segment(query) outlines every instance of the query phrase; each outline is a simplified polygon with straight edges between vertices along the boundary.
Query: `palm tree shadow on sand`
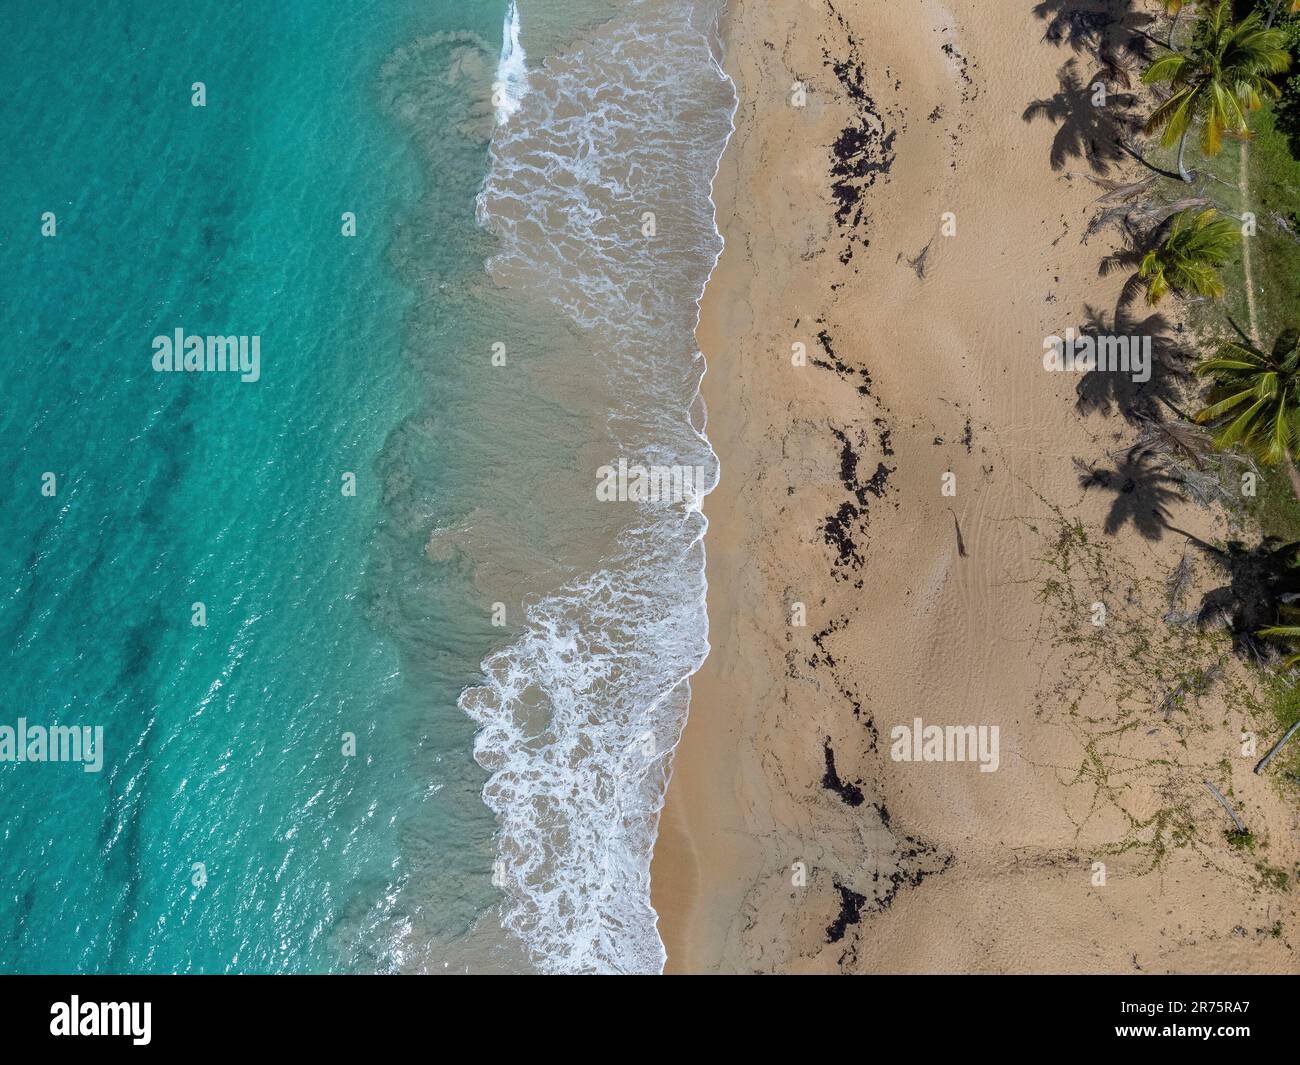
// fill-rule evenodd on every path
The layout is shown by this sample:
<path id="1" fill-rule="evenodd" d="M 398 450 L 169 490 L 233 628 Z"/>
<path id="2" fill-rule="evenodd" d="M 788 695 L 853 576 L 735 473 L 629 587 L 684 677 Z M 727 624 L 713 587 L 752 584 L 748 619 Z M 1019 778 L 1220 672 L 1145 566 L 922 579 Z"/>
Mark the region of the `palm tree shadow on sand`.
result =
<path id="1" fill-rule="evenodd" d="M 1169 507 L 1182 498 L 1178 488 L 1179 482 L 1160 465 L 1151 451 L 1132 449 L 1122 454 L 1112 469 L 1084 464 L 1076 460 L 1080 473 L 1080 486 L 1086 491 L 1098 487 L 1115 495 L 1102 528 L 1107 535 L 1113 536 L 1130 523 L 1143 538 L 1152 541 L 1160 540 L 1169 527 Z"/>
<path id="2" fill-rule="evenodd" d="M 1149 33 L 1156 20 L 1155 15 L 1140 8 L 1136 0 L 1042 0 L 1032 8 L 1034 15 L 1045 22 L 1044 39 L 1051 43 L 1067 47 L 1077 54 L 1094 56 L 1112 78 L 1127 86 L 1134 66 L 1145 62 L 1152 54 L 1152 45 L 1158 43 Z"/>
<path id="3" fill-rule="evenodd" d="M 1086 79 L 1081 77 L 1079 63 L 1072 57 L 1058 71 L 1060 89 L 1049 98 L 1033 101 L 1021 116 L 1027 124 L 1043 117 L 1059 125 L 1049 154 L 1052 170 L 1063 170 L 1070 159 L 1084 160 L 1095 174 L 1107 174 L 1112 166 L 1127 159 L 1129 154 L 1121 147 L 1121 140 L 1138 132 L 1142 125 L 1133 111 L 1136 100 L 1135 95 L 1108 93 L 1103 104 L 1094 103 L 1097 81 L 1105 81 L 1102 73 Z"/>
<path id="4" fill-rule="evenodd" d="M 1082 414 L 1100 413 L 1107 416 L 1116 411 L 1128 422 L 1163 418 L 1171 411 L 1178 413 L 1182 387 L 1192 378 L 1185 366 L 1192 356 L 1182 345 L 1169 319 L 1159 311 L 1145 315 L 1122 298 L 1111 315 L 1086 303 L 1080 332 L 1095 339 L 1103 336 L 1128 338 L 1139 343 L 1143 337 L 1150 337 L 1150 380 L 1135 382 L 1133 373 L 1101 369 L 1087 371 L 1076 386 L 1076 409 Z"/>
<path id="5" fill-rule="evenodd" d="M 1226 574 L 1228 582 L 1203 594 L 1196 616 L 1197 625 L 1226 624 L 1232 635 L 1234 651 L 1239 655 L 1260 660 L 1272 657 L 1274 649 L 1258 636 L 1259 629 L 1279 623 L 1280 606 L 1300 600 L 1300 541 L 1285 542 L 1276 537 L 1267 537 L 1254 547 L 1247 547 L 1239 541 L 1230 541 L 1221 549 L 1172 526 L 1168 530 L 1184 535 Z"/>
<path id="6" fill-rule="evenodd" d="M 1114 535 L 1129 523 L 1147 540 L 1160 540 L 1166 532 L 1182 536 L 1225 574 L 1226 582 L 1204 593 L 1192 618 L 1198 627 L 1224 625 L 1230 630 L 1235 654 L 1258 660 L 1270 659 L 1276 650 L 1258 635 L 1259 630 L 1279 623 L 1282 607 L 1300 602 L 1300 541 L 1287 542 L 1270 535 L 1251 548 L 1238 541 L 1229 541 L 1223 549 L 1169 523 L 1168 506 L 1182 497 L 1176 489 L 1178 481 L 1153 463 L 1151 452 L 1131 451 L 1112 469 L 1089 467 L 1075 460 L 1081 472 L 1080 482 L 1085 491 L 1098 486 L 1116 494 L 1103 526 L 1107 535 Z"/>

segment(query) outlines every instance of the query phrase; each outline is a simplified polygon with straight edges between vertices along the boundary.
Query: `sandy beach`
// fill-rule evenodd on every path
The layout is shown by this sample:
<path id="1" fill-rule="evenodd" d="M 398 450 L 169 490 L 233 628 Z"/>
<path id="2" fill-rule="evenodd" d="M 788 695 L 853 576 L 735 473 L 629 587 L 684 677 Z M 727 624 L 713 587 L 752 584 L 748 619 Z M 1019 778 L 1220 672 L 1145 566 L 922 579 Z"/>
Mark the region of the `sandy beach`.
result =
<path id="1" fill-rule="evenodd" d="M 1135 177 L 1137 167 L 1076 116 L 1098 78 L 1118 97 L 1130 91 L 1052 16 L 1024 1 L 731 0 L 723 25 L 723 59 L 741 100 L 714 192 L 726 248 L 706 291 L 698 337 L 707 360 L 708 435 L 721 460 L 721 484 L 706 500 L 711 655 L 693 681 L 689 721 L 676 754 L 651 876 L 670 972 L 1300 972 L 1296 895 L 1297 815 L 1272 782 L 1250 772 L 1258 756 L 1247 737 L 1266 729 L 1255 675 L 1241 668 L 1223 631 L 1186 622 L 1186 615 L 1224 580 L 1201 547 L 1235 534 L 1223 507 L 1195 505 L 1146 457 L 1131 451 L 1143 411 L 1180 395 L 1180 352 L 1195 350 L 1172 305 L 1119 304 L 1130 271 L 1098 269 L 1115 244 L 1109 230 L 1088 231 L 1106 181 Z M 1098 322 L 1115 332 L 1157 335 L 1152 376 L 1053 373 L 1043 368 L 1044 338 Z M 997 762 L 899 760 L 894 736 L 920 719 L 927 725 L 997 728 Z M 1250 827 L 1251 847 L 1234 845 L 1213 786 Z"/>

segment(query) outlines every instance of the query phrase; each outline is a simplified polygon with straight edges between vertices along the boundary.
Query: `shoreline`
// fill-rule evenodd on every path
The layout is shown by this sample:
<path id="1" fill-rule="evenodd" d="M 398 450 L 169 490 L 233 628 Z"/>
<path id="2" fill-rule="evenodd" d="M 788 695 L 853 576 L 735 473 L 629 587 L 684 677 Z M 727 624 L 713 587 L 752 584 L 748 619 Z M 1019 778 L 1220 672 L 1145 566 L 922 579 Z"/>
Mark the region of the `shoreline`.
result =
<path id="1" fill-rule="evenodd" d="M 1098 571 L 1070 577 L 1080 584 L 1128 581 L 1150 599 L 1186 547 L 1165 526 L 1221 538 L 1223 518 L 1178 498 L 1121 497 L 1082 483 L 1077 462 L 1102 473 L 1133 429 L 1122 413 L 1133 392 L 1042 370 L 1040 339 L 1117 306 L 1123 277 L 1097 275 L 1110 238 L 1085 231 L 1099 189 L 1087 177 L 1122 174 L 1080 152 L 1054 168 L 1062 134 L 1032 109 L 1060 93 L 1073 55 L 1047 40 L 1043 23 L 1020 5 L 910 2 L 879 11 L 785 0 L 762 6 L 731 0 L 723 16 L 724 64 L 741 100 L 713 186 L 717 226 L 727 242 L 705 289 L 697 336 L 709 368 L 701 388 L 722 480 L 704 502 L 710 655 L 696 674 L 654 850 L 650 889 L 670 972 L 1147 971 L 1294 971 L 1295 906 L 1252 885 L 1250 863 L 1218 842 L 1213 799 L 1196 790 L 1247 720 L 1208 692 L 1202 717 L 1154 722 L 1102 742 L 1078 720 L 1142 714 L 1123 701 L 1132 685 L 1164 683 L 1165 657 L 1140 660 L 1148 676 L 1127 677 L 1123 655 L 1104 648 L 1085 677 L 1062 650 L 1089 636 L 1074 618 L 1043 608 L 1042 563 L 1058 520 L 1097 530 Z M 1000 769 L 891 761 L 891 729 L 911 720 L 1001 726 Z M 1295 861 L 1295 814 L 1237 759 L 1222 780 L 1272 842 L 1266 861 L 1282 869 Z M 1092 805 L 1078 774 L 1090 749 L 1107 772 L 1139 766 Z M 1161 833 L 1165 818 L 1183 819 L 1203 837 L 1180 849 Z M 805 106 L 792 107 L 786 88 L 805 80 Z M 942 495 L 943 475 L 955 475 L 955 496 Z M 806 350 L 806 365 L 791 366 L 794 344 Z M 1164 514 L 1157 529 L 1137 502 Z"/>
<path id="2" fill-rule="evenodd" d="M 487 267 L 490 290 L 510 293 L 513 346 L 540 345 L 543 323 L 556 327 L 547 362 L 524 362 L 536 388 L 553 394 L 563 413 L 529 444 L 535 453 L 553 436 L 567 453 L 534 488 L 548 521 L 537 525 L 539 554 L 558 579 L 547 585 L 530 569 L 531 588 L 509 605 L 520 620 L 508 641 L 479 664 L 483 682 L 463 692 L 458 705 L 476 725 L 474 760 L 489 774 L 481 795 L 497 819 L 497 878 L 504 890 L 501 924 L 524 942 L 543 972 L 660 972 L 664 955 L 649 905 L 649 866 L 671 751 L 678 741 L 687 711 L 687 679 L 707 656 L 703 538 L 706 522 L 696 503 L 715 481 L 716 459 L 703 432 L 699 384 L 705 365 L 696 343 L 698 304 L 722 246 L 708 190 L 733 125 L 734 91 L 718 62 L 710 30 L 717 7 L 667 0 L 621 7 L 611 19 L 585 27 L 530 71 L 516 118 L 492 129 L 489 172 L 476 201 L 478 219 L 495 239 Z M 666 460 L 689 477 L 674 477 L 671 506 L 607 506 L 642 501 L 617 490 L 629 464 Z M 484 579 L 485 605 L 501 593 Z M 536 299 L 541 314 L 523 310 Z"/>
<path id="3" fill-rule="evenodd" d="M 703 422 L 699 433 L 713 456 L 721 479 L 721 462 L 709 432 L 709 365 L 702 336 L 705 300 L 721 266 L 726 247 L 725 237 L 719 224 L 719 180 L 728 150 L 737 131 L 736 116 L 740 101 L 735 82 L 724 65 L 725 44 L 721 32 L 726 21 L 729 0 L 721 0 L 715 36 L 710 42 L 717 73 L 730 87 L 733 99 L 730 117 L 730 126 L 708 186 L 714 229 L 721 244 L 696 301 L 695 332 L 704 366 L 693 405 L 703 405 Z M 705 561 L 703 605 L 706 615 L 706 656 L 700 667 L 684 678 L 687 692 L 686 720 L 668 764 L 663 799 L 649 857 L 651 886 L 649 899 L 662 949 L 661 973 L 668 971 L 671 956 L 684 952 L 685 940 L 678 939 L 671 949 L 666 941 L 661 908 L 655 904 L 654 866 L 661 852 L 660 844 L 666 829 L 664 813 L 668 794 L 682 751 L 682 743 L 691 718 L 690 709 L 709 687 L 698 685 L 700 671 L 711 656 L 714 628 L 713 603 L 717 597 L 709 589 L 708 536 L 712 523 L 705 512 L 709 500 L 719 490 L 716 482 L 711 491 L 704 495 L 700 510 L 705 519 L 704 533 Z M 669 853 L 679 853 L 673 873 L 665 876 L 671 883 L 689 885 L 691 890 L 697 890 L 694 874 L 695 858 L 685 837 L 663 847 Z M 666 827 L 669 832 L 679 831 L 674 823 Z M 685 899 L 679 897 L 678 906 L 685 910 Z"/>

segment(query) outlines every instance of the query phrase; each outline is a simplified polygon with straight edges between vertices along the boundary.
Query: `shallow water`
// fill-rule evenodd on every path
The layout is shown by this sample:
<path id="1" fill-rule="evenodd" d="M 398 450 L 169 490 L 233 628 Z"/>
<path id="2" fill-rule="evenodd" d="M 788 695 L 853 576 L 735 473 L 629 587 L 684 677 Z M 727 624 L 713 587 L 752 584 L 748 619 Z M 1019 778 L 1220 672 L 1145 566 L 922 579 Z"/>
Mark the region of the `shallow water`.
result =
<path id="1" fill-rule="evenodd" d="M 663 962 L 648 899 L 648 861 L 668 754 L 684 722 L 687 677 L 706 651 L 699 502 L 598 503 L 596 467 L 618 459 L 717 468 L 700 428 L 694 304 L 719 248 L 707 189 L 730 124 L 732 93 L 711 55 L 711 4 L 399 1 L 365 6 L 305 0 L 263 12 L 204 2 L 169 12 L 141 2 L 87 9 L 50 34 L 27 2 L 0 13 L 12 53 L 0 79 L 6 131 L 0 252 L 10 295 L 0 312 L 11 349 L 0 367 L 5 478 L 0 721 L 103 725 L 105 767 L 0 762 L 0 969 L 21 971 L 656 970 Z M 261 337 L 261 378 L 153 372 L 151 340 L 173 331 Z M 57 236 L 40 237 L 43 211 L 56 214 Z M 191 106 L 194 82 L 204 82 L 206 107 Z M 356 213 L 356 236 L 343 236 L 343 212 Z"/>

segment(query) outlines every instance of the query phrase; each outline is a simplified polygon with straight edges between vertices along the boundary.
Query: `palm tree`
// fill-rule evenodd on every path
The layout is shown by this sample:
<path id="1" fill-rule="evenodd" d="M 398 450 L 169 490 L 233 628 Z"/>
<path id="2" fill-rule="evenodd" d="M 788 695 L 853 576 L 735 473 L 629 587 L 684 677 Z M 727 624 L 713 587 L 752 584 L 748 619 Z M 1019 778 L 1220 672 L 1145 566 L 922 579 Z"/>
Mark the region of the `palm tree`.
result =
<path id="1" fill-rule="evenodd" d="M 1167 237 L 1144 254 L 1136 276 L 1147 283 L 1147 303 L 1154 306 L 1170 291 L 1183 295 L 1194 293 L 1201 296 L 1218 297 L 1224 292 L 1216 270 L 1230 258 L 1237 246 L 1240 230 L 1231 220 L 1219 217 L 1214 207 L 1199 211 L 1188 207 L 1171 217 Z"/>
<path id="2" fill-rule="evenodd" d="M 1280 89 L 1266 76 L 1287 70 L 1290 60 L 1284 31 L 1266 27 L 1257 11 L 1234 25 L 1228 0 L 1212 0 L 1200 15 L 1188 49 L 1160 57 L 1144 72 L 1143 81 L 1148 84 L 1167 83 L 1172 94 L 1153 111 L 1146 125 L 1146 133 L 1163 130 L 1162 144 L 1178 143 L 1178 170 L 1186 183 L 1192 180 L 1184 164 L 1186 140 L 1195 122 L 1202 122 L 1201 147 L 1211 157 L 1221 151 L 1223 134 L 1249 135 L 1245 114 L 1261 107 L 1263 96 L 1279 97 Z"/>
<path id="3" fill-rule="evenodd" d="M 1266 24 L 1267 27 L 1272 27 L 1276 19 L 1284 4 L 1285 0 L 1274 0 Z M 1291 0 L 1288 7 L 1288 11 L 1293 14 L 1300 13 L 1300 0 Z"/>
<path id="4" fill-rule="evenodd" d="M 1174 35 L 1183 10 L 1193 0 L 1161 0 L 1165 13 L 1173 16 L 1171 22 L 1167 40 L 1167 47 L 1172 50 Z"/>
<path id="5" fill-rule="evenodd" d="M 1300 625 L 1294 624 L 1279 624 L 1260 629 L 1257 634 L 1262 637 L 1286 640 L 1293 643 L 1300 642 Z M 1288 668 L 1300 664 L 1300 651 L 1294 651 L 1283 659 L 1283 666 Z M 1283 615 L 1295 617 L 1296 611 L 1292 608 L 1283 607 Z"/>
<path id="6" fill-rule="evenodd" d="M 1197 365 L 1195 373 L 1213 378 L 1209 404 L 1196 414 L 1197 423 L 1220 422 L 1214 436 L 1216 446 L 1224 449 L 1240 443 L 1268 464 L 1284 464 L 1296 495 L 1300 500 L 1300 474 L 1294 462 L 1294 449 L 1300 441 L 1300 330 L 1288 327 L 1279 334 L 1268 354 L 1244 340 L 1224 343 L 1214 356 Z"/>

